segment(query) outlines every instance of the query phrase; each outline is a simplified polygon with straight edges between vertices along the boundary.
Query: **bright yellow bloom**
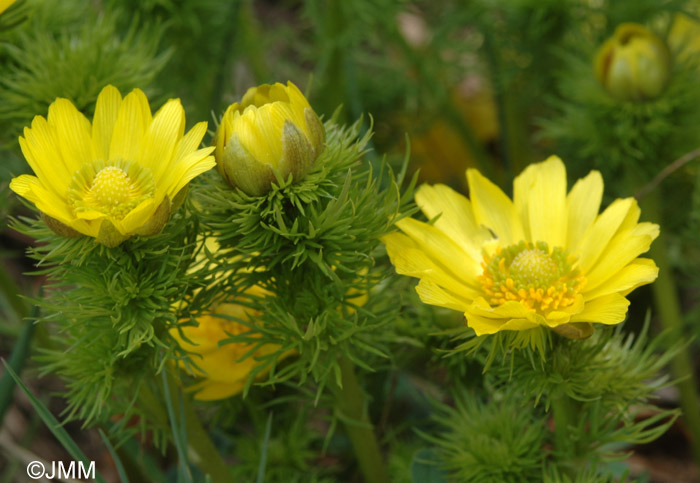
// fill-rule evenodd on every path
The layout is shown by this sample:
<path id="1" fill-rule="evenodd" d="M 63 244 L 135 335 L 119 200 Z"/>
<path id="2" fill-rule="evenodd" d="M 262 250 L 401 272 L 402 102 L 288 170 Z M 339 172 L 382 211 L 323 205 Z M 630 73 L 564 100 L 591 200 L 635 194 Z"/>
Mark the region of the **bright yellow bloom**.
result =
<path id="1" fill-rule="evenodd" d="M 198 149 L 207 128 L 207 122 L 198 123 L 185 135 L 185 113 L 178 99 L 171 99 L 153 116 L 144 92 L 136 88 L 123 99 L 116 87 L 106 86 L 99 95 L 92 124 L 69 100 L 59 98 L 49 106 L 48 117 L 36 116 L 19 141 L 23 154 L 36 176 L 22 175 L 12 180 L 11 189 L 36 205 L 49 227 L 61 235 L 70 236 L 87 235 L 108 246 L 115 246 L 133 235 L 152 235 L 160 232 L 180 198 L 176 198 L 193 178 L 213 167 L 216 162 L 210 154 L 214 148 Z"/>
<path id="2" fill-rule="evenodd" d="M 252 371 L 261 364 L 259 358 L 277 351 L 279 346 L 270 344 L 262 345 L 245 359 L 240 359 L 253 349 L 254 344 L 241 342 L 218 344 L 234 335 L 248 335 L 252 338 L 260 337 L 249 326 L 231 319 L 234 318 L 250 321 L 254 326 L 254 321 L 260 314 L 245 306 L 233 302 L 219 304 L 214 310 L 212 315 L 203 315 L 197 319 L 198 326 L 183 326 L 181 329 L 184 339 L 178 329 L 171 329 L 170 333 L 180 346 L 192 355 L 192 360 L 198 368 L 192 368 L 192 374 L 203 379 L 190 389 L 196 391 L 195 398 L 201 400 L 216 400 L 230 397 L 241 392 L 245 386 Z M 262 290 L 254 287 L 250 292 L 261 294 Z M 258 375 L 263 376 L 270 369 L 267 368 Z M 288 352 L 281 357 L 292 354 Z"/>
<path id="3" fill-rule="evenodd" d="M 513 201 L 474 168 L 467 171 L 471 200 L 442 185 L 424 185 L 416 192 L 416 202 L 428 218 L 436 220 L 431 224 L 408 218 L 396 223 L 403 233 L 393 233 L 382 238 L 398 273 L 420 278 L 416 291 L 425 303 L 462 311 L 468 324 L 478 335 L 491 334 L 504 330 L 525 330 L 543 326 L 573 338 L 588 336 L 593 328 L 587 323 L 618 324 L 625 318 L 629 303 L 625 296 L 635 288 L 655 280 L 658 270 L 653 260 L 637 257 L 647 251 L 659 232 L 658 224 L 638 223 L 640 211 L 634 198 L 618 199 L 599 215 L 604 180 L 596 170 L 577 182 L 568 194 L 565 165 L 554 155 L 544 162 L 531 165 L 515 179 Z"/>
<path id="4" fill-rule="evenodd" d="M 641 25 L 633 23 L 624 23 L 617 27 L 613 36 L 601 46 L 595 59 L 595 73 L 597 78 L 610 94 L 619 99 L 635 101 L 641 101 L 655 98 L 663 92 L 670 78 L 671 68 L 671 60 L 669 50 L 665 43 L 656 35 Z"/>
<path id="5" fill-rule="evenodd" d="M 269 192 L 271 183 L 276 181 L 275 173 L 285 180 L 291 174 L 295 181 L 300 181 L 306 174 L 323 148 L 324 132 L 322 124 L 304 96 L 293 83 L 288 82 L 286 87 L 280 83 L 259 86 L 248 90 L 239 104 L 235 103 L 229 106 L 223 117 L 216 136 L 216 158 L 219 171 L 227 182 L 250 195 L 259 196 Z"/>

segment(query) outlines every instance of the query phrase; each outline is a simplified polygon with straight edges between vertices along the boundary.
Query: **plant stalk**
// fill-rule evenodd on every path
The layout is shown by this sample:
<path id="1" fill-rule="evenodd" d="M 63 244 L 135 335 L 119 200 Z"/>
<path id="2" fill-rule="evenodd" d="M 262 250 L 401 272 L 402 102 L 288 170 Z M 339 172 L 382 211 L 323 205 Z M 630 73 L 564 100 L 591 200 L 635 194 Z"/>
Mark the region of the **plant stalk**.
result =
<path id="1" fill-rule="evenodd" d="M 366 397 L 357 380 L 352 362 L 341 356 L 339 364 L 341 370 L 342 386 L 336 389 L 336 407 L 344 415 L 345 428 L 350 439 L 361 471 L 367 483 L 385 483 L 389 481 L 388 475 L 374 431 L 373 427 L 366 412 Z"/>
<path id="2" fill-rule="evenodd" d="M 208 433 L 204 428 L 189 399 L 185 398 L 184 403 L 187 438 L 188 445 L 199 458 L 198 465 L 203 472 L 210 475 L 213 483 L 224 483 L 233 482 L 234 479 L 229 468 L 221 457 L 219 451 L 212 442 Z"/>
<path id="3" fill-rule="evenodd" d="M 649 252 L 650 257 L 655 261 L 659 269 L 658 278 L 652 286 L 655 303 L 662 326 L 672 332 L 674 340 L 681 340 L 685 339 L 684 330 L 684 322 L 678 292 L 667 253 L 667 243 L 663 226 L 658 239 L 653 243 Z M 685 423 L 691 435 L 692 452 L 696 463 L 700 466 L 700 401 L 691 357 L 686 345 L 674 357 L 671 362 L 671 371 L 680 393 L 680 402 Z M 645 213 L 655 222 L 663 225 L 661 218 L 659 192 L 655 189 L 644 199 Z"/>
<path id="4" fill-rule="evenodd" d="M 226 483 L 235 481 L 228 467 L 221 457 L 218 450 L 203 427 L 189 399 L 184 397 L 183 404 L 187 445 L 196 455 L 199 460 L 195 462 L 202 472 L 209 475 L 213 483 Z M 168 414 L 164 409 L 166 405 L 155 397 L 152 392 L 145 383 L 141 388 L 140 395 L 140 400 L 151 417 L 160 424 L 167 425 L 169 420 Z M 175 407 L 179 406 L 178 390 L 179 384 L 172 376 L 168 376 L 169 382 L 169 392 L 168 396 Z"/>
<path id="5" fill-rule="evenodd" d="M 570 426 L 572 425 L 574 410 L 571 399 L 563 393 L 550 399 L 554 422 L 554 435 L 555 449 L 557 453 L 562 455 L 563 461 L 574 459 L 574 448 Z"/>

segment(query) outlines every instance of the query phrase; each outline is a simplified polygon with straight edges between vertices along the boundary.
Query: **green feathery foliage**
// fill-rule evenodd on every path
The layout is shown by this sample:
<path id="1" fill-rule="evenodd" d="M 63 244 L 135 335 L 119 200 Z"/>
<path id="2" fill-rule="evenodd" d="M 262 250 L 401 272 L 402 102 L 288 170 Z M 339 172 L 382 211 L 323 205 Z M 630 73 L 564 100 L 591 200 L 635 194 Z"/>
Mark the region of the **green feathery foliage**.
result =
<path id="1" fill-rule="evenodd" d="M 528 347 L 500 351 L 502 341 L 495 342 L 489 351 L 473 349 L 485 365 L 493 362 L 493 346 L 499 345 L 502 364 L 494 364 L 485 375 L 485 386 L 491 388 L 491 404 L 480 403 L 477 396 L 458 395 L 455 409 L 443 408 L 437 420 L 441 427 L 451 429 L 425 438 L 437 445 L 440 463 L 465 481 L 543 481 L 588 481 L 578 473 L 591 474 L 594 481 L 605 481 L 603 462 L 625 456 L 624 449 L 636 444 L 644 444 L 662 435 L 679 415 L 679 411 L 658 409 L 653 403 L 653 392 L 672 383 L 662 370 L 679 349 L 679 344 L 669 348 L 663 336 L 650 341 L 647 336 L 648 320 L 645 329 L 636 337 L 624 334 L 621 329 L 598 328 L 590 338 L 583 341 L 552 335 L 545 354 Z M 545 421 L 553 408 L 556 425 L 568 424 L 555 430 L 566 433 L 566 445 L 555 439 L 555 433 L 547 431 Z M 563 397 L 571 419 L 558 419 L 556 403 Z M 654 414 L 642 419 L 635 418 L 643 408 Z M 510 463 L 498 465 L 498 461 Z"/>
<path id="2" fill-rule="evenodd" d="M 68 98 L 88 116 L 102 87 L 111 83 L 125 93 L 136 87 L 146 89 L 168 60 L 172 51 L 158 52 L 162 28 L 142 25 L 134 19 L 126 32 L 120 32 L 117 26 L 119 18 L 115 11 L 105 11 L 98 13 L 87 7 L 68 9 L 68 13 L 63 14 L 62 2 L 42 2 L 35 11 L 30 10 L 30 19 L 14 30 L 11 43 L 4 44 L 0 61 L 0 126 L 3 132 L 0 142 L 14 144 L 23 127 L 29 125 L 34 116 L 40 114 L 45 116 L 49 105 L 58 97 Z M 73 16 L 77 12 L 83 14 L 79 24 Z M 54 22 L 47 28 L 47 16 Z"/>
<path id="3" fill-rule="evenodd" d="M 66 380 L 68 404 L 67 419 L 83 419 L 86 424 L 104 420 L 112 415 L 130 411 L 139 392 L 138 388 L 161 370 L 168 358 L 177 357 L 178 348 L 170 343 L 166 330 L 177 325 L 178 317 L 176 307 L 182 306 L 189 315 L 193 310 L 187 303 L 188 297 L 206 282 L 187 274 L 201 247 L 196 243 L 198 223 L 182 208 L 159 235 L 147 238 L 135 237 L 114 248 L 107 248 L 88 237 L 64 238 L 54 234 L 39 220 L 26 218 L 15 222 L 14 228 L 36 239 L 39 245 L 30 249 L 30 256 L 37 261 L 37 274 L 45 275 L 48 280 L 45 297 L 37 301 L 44 311 L 38 322 L 55 324 L 54 348 L 42 350 L 43 373 L 58 373 Z"/>
<path id="4" fill-rule="evenodd" d="M 582 462 L 597 468 L 599 462 L 624 456 L 619 452 L 621 447 L 649 442 L 662 435 L 680 414 L 677 410 L 662 410 L 653 405 L 654 392 L 673 383 L 664 372 L 664 368 L 682 347 L 677 343 L 669 348 L 664 336 L 649 341 L 647 334 L 649 320 L 639 336 L 625 334 L 618 325 L 615 329 L 597 328 L 591 337 L 583 341 L 576 341 L 557 336 L 546 358 L 536 360 L 526 351 L 516 351 L 509 366 L 494 366 L 489 374 L 495 387 L 506 386 L 519 393 L 529 395 L 536 406 L 554 409 L 555 421 L 557 416 L 557 400 L 565 399 L 569 407 L 572 427 L 559 429 L 567 432 L 571 445 L 564 448 L 555 446 L 557 457 L 551 464 L 570 465 L 580 468 Z M 637 420 L 636 415 L 643 409 L 651 410 L 654 416 Z"/>
<path id="5" fill-rule="evenodd" d="M 455 407 L 436 403 L 436 412 L 433 417 L 440 431 L 434 435 L 422 434 L 424 438 L 434 444 L 436 461 L 431 462 L 447 470 L 456 481 L 485 482 L 508 482 L 537 481 L 541 478 L 543 461 L 547 453 L 544 445 L 547 437 L 545 420 L 514 391 L 493 394 L 491 400 L 483 401 L 476 395 L 463 392 L 455 393 Z"/>

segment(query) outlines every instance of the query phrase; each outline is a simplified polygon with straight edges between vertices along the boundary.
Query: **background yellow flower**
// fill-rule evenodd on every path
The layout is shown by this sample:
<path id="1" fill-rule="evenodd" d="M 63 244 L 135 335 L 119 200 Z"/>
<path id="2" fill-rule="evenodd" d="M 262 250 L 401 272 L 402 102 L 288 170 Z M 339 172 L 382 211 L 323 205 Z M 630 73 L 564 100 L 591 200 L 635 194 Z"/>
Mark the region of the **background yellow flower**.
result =
<path id="1" fill-rule="evenodd" d="M 180 329 L 171 329 L 170 333 L 182 348 L 192 354 L 192 360 L 197 367 L 187 366 L 193 375 L 202 378 L 202 381 L 191 387 L 190 390 L 196 391 L 195 398 L 201 400 L 215 400 L 230 397 L 241 392 L 245 386 L 252 371 L 261 364 L 260 357 L 273 353 L 278 350 L 279 346 L 271 344 L 262 345 L 245 359 L 240 360 L 254 348 L 254 344 L 245 342 L 219 343 L 235 335 L 249 335 L 252 339 L 261 336 L 248 326 L 233 319 L 252 321 L 259 313 L 238 303 L 222 303 L 217 306 L 211 315 L 204 315 L 197 318 L 198 326 L 185 326 Z M 255 287 L 250 292 L 261 294 L 262 290 Z M 263 375 L 269 371 L 268 367 L 258 375 Z M 291 354 L 287 352 L 282 357 Z"/>
<path id="2" fill-rule="evenodd" d="M 614 36 L 609 39 L 600 47 L 594 62 L 595 74 L 601 84 L 615 97 L 622 100 L 638 101 L 656 98 L 661 94 L 666 87 L 670 79 L 671 69 L 671 56 L 668 48 L 664 41 L 642 25 L 631 23 L 623 23 L 616 28 Z"/>
<path id="3" fill-rule="evenodd" d="M 590 326 L 575 323 L 616 324 L 624 320 L 629 302 L 624 296 L 637 287 L 655 280 L 658 270 L 653 260 L 637 257 L 648 249 L 660 230 L 656 224 L 638 222 L 640 211 L 634 198 L 617 199 L 602 213 L 598 215 L 603 191 L 603 179 L 597 171 L 578 181 L 567 195 L 565 166 L 558 157 L 550 157 L 546 162 L 531 165 L 514 180 L 514 201 L 473 168 L 467 171 L 471 200 L 442 185 L 423 185 L 416 194 L 416 202 L 428 218 L 436 220 L 431 224 L 408 218 L 396 223 L 403 233 L 393 233 L 382 238 L 398 273 L 420 278 L 417 291 L 424 302 L 464 312 L 468 326 L 473 328 L 477 335 L 490 334 L 503 330 L 522 330 L 545 326 L 571 337 L 580 337 L 590 334 Z"/>
<path id="4" fill-rule="evenodd" d="M 116 87 L 106 86 L 99 95 L 92 124 L 68 99 L 57 99 L 49 108 L 48 117 L 36 116 L 19 141 L 23 154 L 36 176 L 23 175 L 13 179 L 10 188 L 36 205 L 51 229 L 64 236 L 88 235 L 109 246 L 115 246 L 133 235 L 153 235 L 162 229 L 170 214 L 176 197 L 193 178 L 214 166 L 213 147 L 198 149 L 207 127 L 207 122 L 198 123 L 185 135 L 185 113 L 178 99 L 171 99 L 153 116 L 147 98 L 141 90 L 135 89 L 123 99 Z"/>

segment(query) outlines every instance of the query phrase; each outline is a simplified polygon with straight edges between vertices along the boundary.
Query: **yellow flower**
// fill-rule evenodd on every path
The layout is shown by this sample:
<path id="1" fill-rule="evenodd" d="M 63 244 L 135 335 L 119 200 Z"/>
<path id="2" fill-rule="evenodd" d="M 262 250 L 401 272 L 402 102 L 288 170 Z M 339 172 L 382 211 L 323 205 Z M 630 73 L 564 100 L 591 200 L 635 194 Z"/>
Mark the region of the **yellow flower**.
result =
<path id="1" fill-rule="evenodd" d="M 250 373 L 261 364 L 259 358 L 277 351 L 279 346 L 271 344 L 262 345 L 246 358 L 240 360 L 254 348 L 254 343 L 241 342 L 218 344 L 234 335 L 247 335 L 252 338 L 260 337 L 247 325 L 231 319 L 249 320 L 254 325 L 254 319 L 261 314 L 235 302 L 221 303 L 214 310 L 212 315 L 203 315 L 197 319 L 198 326 L 181 326 L 182 338 L 178 329 L 171 329 L 170 333 L 180 346 L 192 355 L 192 360 L 197 368 L 188 367 L 192 370 L 192 374 L 203 379 L 190 389 L 196 391 L 195 398 L 201 400 L 216 400 L 230 397 L 241 392 L 247 383 Z M 255 287 L 249 292 L 259 294 L 263 291 Z M 267 368 L 258 375 L 263 376 L 269 369 Z M 288 356 L 292 352 L 286 352 L 282 357 Z"/>
<path id="2" fill-rule="evenodd" d="M 625 100 L 638 101 L 653 99 L 663 92 L 670 78 L 671 62 L 669 50 L 665 43 L 653 33 L 641 25 L 633 23 L 624 23 L 617 27 L 614 35 L 601 46 L 595 58 L 595 73 L 598 80 L 610 94 L 619 99 Z"/>
<path id="3" fill-rule="evenodd" d="M 210 154 L 214 148 L 198 149 L 207 127 L 207 122 L 198 123 L 185 135 L 185 114 L 178 98 L 170 100 L 153 116 L 147 98 L 141 90 L 135 89 L 123 99 L 116 87 L 106 86 L 99 95 L 92 124 L 69 100 L 59 98 L 49 106 L 48 117 L 36 116 L 19 141 L 23 154 L 36 176 L 22 175 L 12 180 L 11 189 L 36 205 L 50 228 L 64 236 L 87 235 L 108 246 L 115 246 L 133 235 L 152 235 L 161 231 L 180 198 L 176 198 L 193 178 L 213 167 L 216 162 Z"/>
<path id="4" fill-rule="evenodd" d="M 618 199 L 598 215 L 604 186 L 600 172 L 594 171 L 577 182 L 567 195 L 565 166 L 559 158 L 552 156 L 544 162 L 531 165 L 514 180 L 514 201 L 473 168 L 467 171 L 471 200 L 442 185 L 424 185 L 416 192 L 416 202 L 428 218 L 436 220 L 430 224 L 407 218 L 396 223 L 403 233 L 393 233 L 382 238 L 398 273 L 420 278 L 417 290 L 423 302 L 464 312 L 468 326 L 474 329 L 477 335 L 490 334 L 505 330 L 521 331 L 538 327 L 547 327 L 569 337 L 581 338 L 591 334 L 593 328 L 589 323 L 616 324 L 624 320 L 629 303 L 625 296 L 636 287 L 655 281 L 658 270 L 653 260 L 637 257 L 647 251 L 659 232 L 659 226 L 649 223 L 638 223 L 640 211 L 634 198 Z"/>
<path id="5" fill-rule="evenodd" d="M 253 196 L 261 196 L 268 192 L 277 175 L 286 180 L 290 173 L 295 181 L 300 181 L 306 174 L 323 148 L 324 132 L 322 124 L 304 96 L 293 83 L 288 82 L 286 87 L 279 83 L 249 89 L 239 104 L 235 103 L 229 106 L 223 117 L 216 136 L 216 158 L 219 171 L 228 183 Z"/>

